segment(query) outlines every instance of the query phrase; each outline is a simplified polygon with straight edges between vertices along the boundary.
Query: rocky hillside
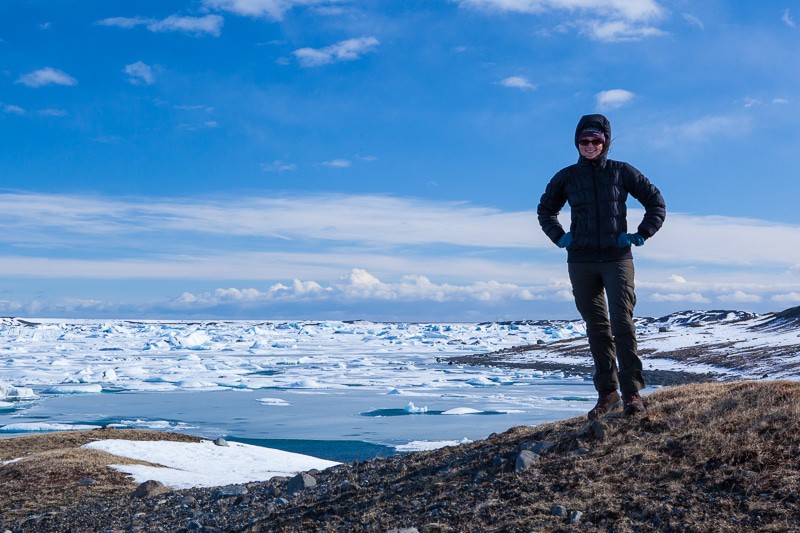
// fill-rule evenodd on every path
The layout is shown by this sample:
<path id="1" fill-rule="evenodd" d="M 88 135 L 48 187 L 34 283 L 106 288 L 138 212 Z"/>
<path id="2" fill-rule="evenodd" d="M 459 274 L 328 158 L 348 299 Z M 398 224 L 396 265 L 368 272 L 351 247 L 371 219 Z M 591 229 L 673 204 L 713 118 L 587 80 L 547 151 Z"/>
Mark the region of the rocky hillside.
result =
<path id="1" fill-rule="evenodd" d="M 689 384 L 660 390 L 647 397 L 647 415 L 627 419 L 617 410 L 601 421 L 590 423 L 582 417 L 536 427 L 517 427 L 475 443 L 359 463 L 345 464 L 323 472 L 312 472 L 293 478 L 236 486 L 179 491 L 150 496 L 134 496 L 132 486 L 121 486 L 107 494 L 80 498 L 80 479 L 32 479 L 27 489 L 32 498 L 24 508 L 3 506 L 0 526 L 12 531 L 329 531 L 424 532 L 679 531 L 683 532 L 800 531 L 800 383 L 788 381 Z M 63 486 L 61 503 L 49 501 L 37 508 L 34 495 L 47 482 Z"/>

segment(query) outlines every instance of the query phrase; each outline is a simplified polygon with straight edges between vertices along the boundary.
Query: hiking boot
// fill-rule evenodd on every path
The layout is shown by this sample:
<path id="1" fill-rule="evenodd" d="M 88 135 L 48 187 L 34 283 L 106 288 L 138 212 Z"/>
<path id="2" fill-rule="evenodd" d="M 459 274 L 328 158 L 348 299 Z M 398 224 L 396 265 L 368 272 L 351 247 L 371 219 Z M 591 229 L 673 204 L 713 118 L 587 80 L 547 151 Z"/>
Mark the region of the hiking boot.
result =
<path id="1" fill-rule="evenodd" d="M 606 414 L 620 401 L 620 397 L 616 390 L 612 390 L 610 391 L 600 392 L 598 400 L 593 409 L 589 411 L 587 417 L 591 420 L 598 418 Z"/>
<path id="2" fill-rule="evenodd" d="M 643 400 L 637 391 L 632 393 L 624 393 L 623 396 L 624 414 L 627 416 L 631 416 L 642 413 L 646 411 Z"/>

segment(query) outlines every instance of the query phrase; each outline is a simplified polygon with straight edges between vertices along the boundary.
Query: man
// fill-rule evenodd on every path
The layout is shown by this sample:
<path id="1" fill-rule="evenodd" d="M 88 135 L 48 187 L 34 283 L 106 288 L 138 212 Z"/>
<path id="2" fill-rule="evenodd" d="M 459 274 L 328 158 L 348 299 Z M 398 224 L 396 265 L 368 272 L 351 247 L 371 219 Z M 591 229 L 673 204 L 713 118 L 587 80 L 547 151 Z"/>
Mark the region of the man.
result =
<path id="1" fill-rule="evenodd" d="M 568 269 L 577 309 L 586 323 L 588 340 L 594 363 L 594 384 L 598 394 L 597 404 L 588 414 L 590 420 L 605 415 L 619 402 L 621 391 L 625 415 L 633 415 L 645 412 L 645 406 L 639 393 L 645 386 L 642 370 L 642 362 L 638 355 L 633 314 L 636 298 L 634 291 L 634 269 L 631 245 L 640 246 L 660 229 L 666 216 L 665 202 L 659 190 L 639 171 L 628 163 L 609 160 L 607 156 L 611 143 L 611 126 L 607 118 L 601 114 L 583 115 L 576 128 L 574 141 L 579 153 L 578 162 L 559 171 L 548 184 L 537 208 L 538 218 L 542 229 L 552 242 L 567 250 Z M 628 233 L 626 201 L 629 195 L 639 201 L 645 209 L 645 214 L 635 233 Z M 560 211 L 568 201 L 571 209 L 571 225 L 567 233 L 557 219 Z"/>

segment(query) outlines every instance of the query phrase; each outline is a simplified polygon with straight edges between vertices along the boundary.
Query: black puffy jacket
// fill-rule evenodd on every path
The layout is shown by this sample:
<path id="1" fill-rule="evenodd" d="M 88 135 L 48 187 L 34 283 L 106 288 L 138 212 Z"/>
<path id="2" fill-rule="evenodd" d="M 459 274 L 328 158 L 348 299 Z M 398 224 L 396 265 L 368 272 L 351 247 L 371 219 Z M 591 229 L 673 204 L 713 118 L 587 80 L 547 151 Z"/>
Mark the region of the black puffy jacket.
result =
<path id="1" fill-rule="evenodd" d="M 628 163 L 608 160 L 607 155 L 611 140 L 611 129 L 609 121 L 603 115 L 595 114 L 582 117 L 577 126 L 575 136 L 576 147 L 580 132 L 590 125 L 604 130 L 607 141 L 602 154 L 591 161 L 581 156 L 578 162 L 559 171 L 548 184 L 537 208 L 539 222 L 546 235 L 555 243 L 566 233 L 556 217 L 568 201 L 571 211 L 570 231 L 574 240 L 568 248 L 568 262 L 599 262 L 624 260 L 632 257 L 630 247 L 620 248 L 617 244 L 618 234 L 628 232 L 626 202 L 629 194 L 645 207 L 645 214 L 636 232 L 647 239 L 657 232 L 663 224 L 666 214 L 665 202 L 659 190 L 639 171 Z"/>

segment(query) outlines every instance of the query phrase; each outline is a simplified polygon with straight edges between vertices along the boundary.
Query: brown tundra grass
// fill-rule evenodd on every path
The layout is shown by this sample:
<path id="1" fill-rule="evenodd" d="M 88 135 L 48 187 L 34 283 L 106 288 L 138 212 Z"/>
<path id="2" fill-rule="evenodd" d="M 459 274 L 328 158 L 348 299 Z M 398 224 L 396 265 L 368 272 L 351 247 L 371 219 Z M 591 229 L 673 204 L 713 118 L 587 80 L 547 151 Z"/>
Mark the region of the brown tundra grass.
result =
<path id="1" fill-rule="evenodd" d="M 589 423 L 584 416 L 534 427 L 516 427 L 469 444 L 339 466 L 316 474 L 318 487 L 300 493 L 279 507 L 270 506 L 271 496 L 285 481 L 249 484 L 247 494 L 223 510 L 212 496 L 213 489 L 184 490 L 149 501 L 131 499 L 132 484 L 103 466 L 112 459 L 45 451 L 49 446 L 66 446 L 54 436 L 33 437 L 23 448 L 0 439 L 0 455 L 4 460 L 22 456 L 22 450 L 33 450 L 30 463 L 13 463 L 0 468 L 0 525 L 11 529 L 31 514 L 51 511 L 52 518 L 39 522 L 38 531 L 69 531 L 90 512 L 98 531 L 125 530 L 135 514 L 146 531 L 178 531 L 189 522 L 178 510 L 187 494 L 199 503 L 193 513 L 203 516 L 203 525 L 230 531 L 384 531 L 414 527 L 421 532 L 692 532 L 800 531 L 800 383 L 788 381 L 745 381 L 733 383 L 693 384 L 660 389 L 646 396 L 647 415 L 627 419 L 618 409 L 599 422 Z M 550 448 L 533 467 L 517 471 L 513 462 L 520 450 L 545 442 Z M 84 492 L 79 479 L 88 476 L 98 481 L 90 493 Z M 23 492 L 30 499 L 20 508 L 19 494 Z M 84 468 L 67 467 L 75 462 Z"/>

